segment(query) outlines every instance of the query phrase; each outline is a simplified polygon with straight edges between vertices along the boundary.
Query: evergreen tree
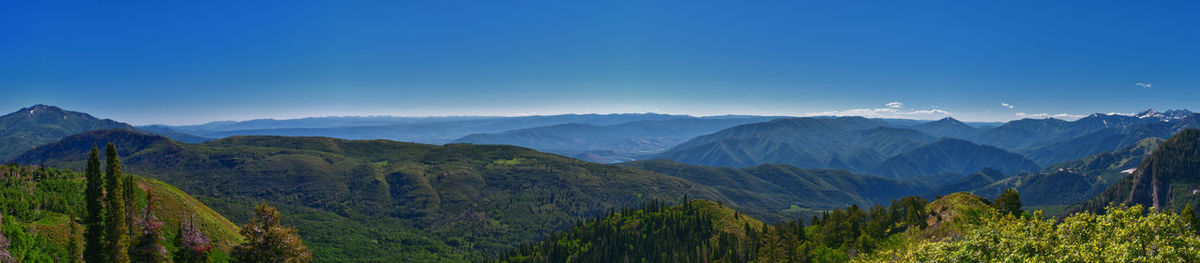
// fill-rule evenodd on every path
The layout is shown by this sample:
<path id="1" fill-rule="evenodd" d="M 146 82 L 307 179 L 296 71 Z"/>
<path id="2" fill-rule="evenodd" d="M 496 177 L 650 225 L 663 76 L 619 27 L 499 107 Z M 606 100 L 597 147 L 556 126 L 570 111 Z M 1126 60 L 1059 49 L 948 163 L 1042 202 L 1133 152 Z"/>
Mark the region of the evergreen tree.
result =
<path id="1" fill-rule="evenodd" d="M 133 176 L 121 176 L 122 184 L 122 196 L 125 207 L 128 234 L 127 238 L 132 241 L 138 234 L 135 226 L 137 223 L 134 218 L 139 218 L 136 199 L 138 189 L 135 184 Z"/>
<path id="2" fill-rule="evenodd" d="M 285 227 L 280 225 L 279 219 L 280 215 L 276 209 L 267 205 L 264 201 L 256 207 L 256 215 L 249 223 L 245 224 L 240 232 L 246 238 L 246 243 L 240 244 L 233 248 L 232 255 L 236 262 L 311 262 L 312 253 L 303 244 L 295 229 Z"/>
<path id="3" fill-rule="evenodd" d="M 102 202 L 103 190 L 103 178 L 101 174 L 100 162 L 97 147 L 93 145 L 85 171 L 86 184 L 85 193 L 85 200 L 86 212 L 84 221 L 85 229 L 85 245 L 83 258 L 87 262 L 105 262 L 104 228 L 103 221 L 103 206 Z"/>
<path id="4" fill-rule="evenodd" d="M 105 225 L 107 229 L 105 235 L 106 253 L 107 257 L 105 262 L 114 263 L 121 263 L 130 262 L 127 253 L 129 243 L 124 200 L 123 194 L 122 177 L 124 176 L 121 170 L 121 166 L 115 145 L 109 143 L 107 147 L 107 173 L 105 177 L 106 194 L 105 196 L 106 204 Z"/>
<path id="5" fill-rule="evenodd" d="M 1022 210 L 1022 206 L 1018 192 L 1012 188 L 1007 189 L 995 199 L 994 204 L 997 210 L 1003 214 L 1013 214 L 1020 215 Z"/>
<path id="6" fill-rule="evenodd" d="M 1187 226 L 1190 227 L 1191 231 L 1195 232 L 1200 233 L 1200 221 L 1196 216 L 1195 212 L 1191 204 L 1187 204 L 1181 213 L 1181 216 Z"/>
<path id="7" fill-rule="evenodd" d="M 69 217 L 68 223 L 69 227 L 69 233 L 70 237 L 68 243 L 68 254 L 70 258 L 67 262 L 82 262 L 82 252 L 79 245 L 78 240 L 79 234 L 77 224 L 75 223 L 76 217 L 73 211 Z"/>
<path id="8" fill-rule="evenodd" d="M 212 248 L 210 241 L 200 230 L 196 224 L 194 215 L 190 215 L 182 219 L 174 245 L 179 248 L 173 256 L 173 260 L 177 263 L 203 263 L 208 261 L 208 253 Z"/>
<path id="9" fill-rule="evenodd" d="M 140 228 L 139 235 L 136 239 L 135 243 L 129 248 L 129 257 L 132 262 L 170 262 L 166 248 L 159 243 L 163 240 L 161 229 L 163 222 L 159 221 L 153 213 L 155 206 L 155 200 L 152 192 L 147 192 L 147 206 L 136 221 L 135 225 Z"/>

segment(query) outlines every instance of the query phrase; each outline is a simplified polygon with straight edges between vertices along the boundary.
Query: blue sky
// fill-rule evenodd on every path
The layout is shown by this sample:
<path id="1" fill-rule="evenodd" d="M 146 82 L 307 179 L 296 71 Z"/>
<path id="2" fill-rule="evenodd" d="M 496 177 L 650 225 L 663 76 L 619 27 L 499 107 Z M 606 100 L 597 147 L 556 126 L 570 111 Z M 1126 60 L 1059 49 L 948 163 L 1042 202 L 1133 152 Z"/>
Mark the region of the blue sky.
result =
<path id="1" fill-rule="evenodd" d="M 14 110 L 41 102 L 136 124 L 188 124 L 219 120 L 340 115 L 514 115 L 566 113 L 653 112 L 701 115 L 738 114 L 802 115 L 823 114 L 860 114 L 883 117 L 938 118 L 947 114 L 963 120 L 994 121 L 1046 114 L 1078 114 L 1200 107 L 1200 7 L 1184 1 L 1096 1 L 1049 3 L 1045 1 L 789 1 L 772 2 L 638 1 L 478 1 L 7 1 L 0 8 L 0 109 Z"/>

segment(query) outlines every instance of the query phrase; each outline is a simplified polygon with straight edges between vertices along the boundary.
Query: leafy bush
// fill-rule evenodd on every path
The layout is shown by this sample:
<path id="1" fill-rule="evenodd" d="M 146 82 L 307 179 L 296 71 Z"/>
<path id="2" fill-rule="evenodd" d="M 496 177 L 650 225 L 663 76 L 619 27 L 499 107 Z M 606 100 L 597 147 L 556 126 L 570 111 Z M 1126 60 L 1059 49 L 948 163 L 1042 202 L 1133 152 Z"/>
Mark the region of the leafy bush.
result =
<path id="1" fill-rule="evenodd" d="M 1138 204 L 1132 207 L 1118 206 L 1108 206 L 1106 214 L 1081 213 L 1066 218 L 1061 222 L 1042 218 L 1040 210 L 1028 219 L 1011 215 L 995 216 L 988 219 L 979 227 L 969 231 L 961 237 L 935 241 L 918 242 L 907 247 L 883 252 L 863 260 L 882 262 L 1135 262 L 1200 262 L 1200 238 L 1180 215 L 1160 212 L 1152 208 L 1148 211 Z"/>

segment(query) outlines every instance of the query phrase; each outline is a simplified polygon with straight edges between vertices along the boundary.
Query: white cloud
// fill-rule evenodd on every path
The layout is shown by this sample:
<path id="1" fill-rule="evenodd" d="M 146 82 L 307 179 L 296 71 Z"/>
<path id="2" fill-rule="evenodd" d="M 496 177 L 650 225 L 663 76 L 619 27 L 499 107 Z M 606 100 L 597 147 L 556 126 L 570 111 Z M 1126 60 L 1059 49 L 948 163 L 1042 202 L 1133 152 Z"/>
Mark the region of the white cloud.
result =
<path id="1" fill-rule="evenodd" d="M 1148 83 L 1138 82 L 1134 84 L 1136 85 L 1145 88 L 1150 88 L 1152 87 L 1152 83 Z"/>
<path id="2" fill-rule="evenodd" d="M 1085 115 L 1062 113 L 1053 114 L 1049 113 L 1037 113 L 1031 114 L 1020 112 L 1015 115 L 1021 118 L 1028 118 L 1041 119 L 1052 118 L 1066 120 L 1073 120 L 1082 118 L 1087 116 Z"/>
<path id="3" fill-rule="evenodd" d="M 904 105 L 900 102 L 894 102 L 896 101 L 888 103 L 885 105 L 890 108 L 902 108 L 903 106 Z"/>
<path id="4" fill-rule="evenodd" d="M 855 109 L 836 111 L 829 111 L 812 113 L 801 115 L 804 116 L 859 116 L 869 118 L 886 118 L 909 119 L 937 119 L 953 115 L 953 113 L 944 110 L 938 109 L 918 110 L 904 111 L 894 108 L 876 108 L 872 109 L 862 108 L 860 109 Z"/>
<path id="5" fill-rule="evenodd" d="M 1013 109 L 1015 107 L 1011 105 L 1003 102 L 1001 102 L 1000 105 L 1009 109 Z"/>

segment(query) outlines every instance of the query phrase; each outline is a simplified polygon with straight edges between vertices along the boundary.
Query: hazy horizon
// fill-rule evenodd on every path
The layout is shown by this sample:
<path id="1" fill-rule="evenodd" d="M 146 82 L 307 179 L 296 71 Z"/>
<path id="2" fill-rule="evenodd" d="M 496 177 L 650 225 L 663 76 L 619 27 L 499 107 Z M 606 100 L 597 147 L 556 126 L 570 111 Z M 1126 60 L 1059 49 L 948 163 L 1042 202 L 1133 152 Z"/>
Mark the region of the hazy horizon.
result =
<path id="1" fill-rule="evenodd" d="M 340 115 L 544 115 L 564 113 L 652 112 L 694 115 L 865 115 L 869 117 L 936 119 L 948 116 L 967 121 L 1000 121 L 1043 116 L 1074 118 L 1096 112 L 1136 112 L 1149 108 L 1161 109 L 1200 108 L 1200 75 L 1193 74 L 1200 65 L 1200 36 L 1193 28 L 1198 21 L 1191 2 L 991 3 L 886 3 L 816 2 L 746 3 L 690 2 L 686 4 L 631 2 L 577 3 L 541 3 L 291 2 L 283 5 L 261 2 L 90 2 L 65 5 L 39 1 L 2 4 L 0 26 L 13 41 L 0 41 L 0 88 L 11 93 L 0 98 L 0 108 L 15 109 L 40 102 L 137 124 L 194 124 L 212 121 Z"/>
<path id="2" fill-rule="evenodd" d="M 572 114 L 581 115 L 595 114 L 599 115 L 622 114 L 650 114 L 673 115 L 696 117 L 745 116 L 802 117 L 848 117 L 855 116 L 869 118 L 892 119 L 906 119 L 924 121 L 933 121 L 948 117 L 964 122 L 981 123 L 1000 123 L 1022 119 L 1042 119 L 1051 118 L 1069 121 L 1073 121 L 1095 113 L 1114 115 L 1134 115 L 1140 112 L 1097 112 L 1067 116 L 1059 115 L 1038 115 L 1020 116 L 1016 118 L 1004 120 L 979 120 L 965 119 L 950 115 L 945 115 L 935 118 L 912 118 L 904 116 L 869 115 L 855 114 L 851 111 L 839 112 L 832 111 L 790 115 L 784 114 L 723 114 L 699 115 L 676 113 L 652 112 L 574 112 L 552 113 L 540 113 L 497 115 L 399 115 L 377 114 L 349 115 L 313 115 L 270 117 L 239 119 L 218 119 L 189 123 L 143 123 L 129 122 L 122 119 L 98 115 L 93 113 L 59 105 L 53 105 L 41 103 L 37 103 L 14 109 L 11 112 L 36 105 L 42 105 L 58 107 L 66 110 L 86 113 L 101 119 L 109 119 L 127 123 L 137 126 L 163 125 L 172 126 L 183 126 L 200 125 L 218 122 L 239 122 L 259 120 L 289 120 L 313 118 L 353 118 L 357 117 L 364 118 L 378 117 L 391 118 L 478 118 L 501 117 L 518 117 L 568 115 Z M 1175 109 L 1160 109 L 1151 108 L 1143 110 L 1152 110 L 1160 112 L 1171 110 L 1192 110 L 1183 108 Z M 877 110 L 887 110 L 882 108 Z"/>

